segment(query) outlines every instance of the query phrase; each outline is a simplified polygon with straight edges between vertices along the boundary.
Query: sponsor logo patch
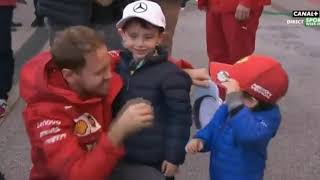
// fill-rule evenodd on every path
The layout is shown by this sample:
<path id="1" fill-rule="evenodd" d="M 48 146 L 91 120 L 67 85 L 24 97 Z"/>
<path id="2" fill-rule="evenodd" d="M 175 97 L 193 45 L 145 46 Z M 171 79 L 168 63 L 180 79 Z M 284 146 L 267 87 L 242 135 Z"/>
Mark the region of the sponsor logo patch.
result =
<path id="1" fill-rule="evenodd" d="M 79 118 L 74 119 L 75 124 L 76 122 L 74 129 L 74 133 L 80 137 L 89 135 L 96 132 L 100 129 L 101 129 L 101 126 L 96 119 L 92 115 L 88 113 L 85 113 L 78 117 Z"/>

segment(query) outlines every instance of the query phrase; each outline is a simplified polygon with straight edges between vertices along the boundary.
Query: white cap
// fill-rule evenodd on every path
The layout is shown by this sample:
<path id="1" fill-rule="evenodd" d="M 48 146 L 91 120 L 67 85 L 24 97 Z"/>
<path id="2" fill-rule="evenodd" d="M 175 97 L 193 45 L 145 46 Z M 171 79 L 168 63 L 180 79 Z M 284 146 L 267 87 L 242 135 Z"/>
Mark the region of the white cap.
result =
<path id="1" fill-rule="evenodd" d="M 117 25 L 116 23 L 117 28 L 121 28 L 127 20 L 134 17 L 143 19 L 144 20 L 158 27 L 161 27 L 165 29 L 166 25 L 166 22 L 165 17 L 160 6 L 156 3 L 151 1 L 145 0 L 140 0 L 129 4 L 124 8 L 123 13 L 122 19 L 118 21 Z"/>

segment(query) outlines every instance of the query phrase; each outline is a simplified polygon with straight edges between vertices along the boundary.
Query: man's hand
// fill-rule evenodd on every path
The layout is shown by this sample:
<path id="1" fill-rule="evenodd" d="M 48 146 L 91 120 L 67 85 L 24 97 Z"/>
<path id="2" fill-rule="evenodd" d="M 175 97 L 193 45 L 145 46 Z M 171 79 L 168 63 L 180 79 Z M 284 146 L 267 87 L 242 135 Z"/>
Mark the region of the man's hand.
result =
<path id="1" fill-rule="evenodd" d="M 190 140 L 186 146 L 186 152 L 189 153 L 194 154 L 200 152 L 202 149 L 203 151 L 204 145 L 204 144 L 202 140 L 200 139 L 192 139 L 191 142 Z"/>
<path id="2" fill-rule="evenodd" d="M 164 176 L 168 177 L 172 177 L 175 176 L 175 175 L 178 171 L 178 166 L 171 163 L 165 160 L 166 161 L 163 161 L 162 165 L 161 170 L 164 175 Z"/>
<path id="3" fill-rule="evenodd" d="M 241 4 L 239 4 L 236 9 L 235 18 L 240 21 L 243 21 L 249 18 L 250 14 L 250 8 L 247 7 Z"/>
<path id="4" fill-rule="evenodd" d="M 224 82 L 221 83 L 222 86 L 226 88 L 226 94 L 229 94 L 233 92 L 237 92 L 241 91 L 240 88 L 238 81 L 237 81 L 234 79 L 229 79 L 228 81 Z"/>
<path id="5" fill-rule="evenodd" d="M 193 85 L 195 85 L 203 87 L 207 87 L 209 86 L 209 82 L 208 81 L 212 78 L 210 78 L 208 70 L 205 68 L 200 68 L 196 69 L 184 69 L 184 70 L 190 77 L 192 79 Z"/>
<path id="6" fill-rule="evenodd" d="M 144 128 L 150 127 L 153 123 L 154 115 L 153 109 L 150 102 L 141 98 L 137 98 L 129 101 L 127 103 L 121 110 L 118 114 L 118 115 L 115 121 L 112 125 L 109 131 L 109 137 L 113 142 L 114 140 L 114 144 L 119 145 L 121 144 L 125 137 Z"/>
<path id="7" fill-rule="evenodd" d="M 112 4 L 113 0 L 95 0 L 96 3 L 101 5 L 102 6 L 110 6 L 108 5 Z"/>

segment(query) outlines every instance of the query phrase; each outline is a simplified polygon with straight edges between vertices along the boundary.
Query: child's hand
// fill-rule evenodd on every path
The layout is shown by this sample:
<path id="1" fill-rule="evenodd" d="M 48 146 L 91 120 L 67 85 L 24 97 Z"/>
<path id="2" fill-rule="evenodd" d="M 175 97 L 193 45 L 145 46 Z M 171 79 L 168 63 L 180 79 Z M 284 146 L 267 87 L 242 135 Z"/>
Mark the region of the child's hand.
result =
<path id="1" fill-rule="evenodd" d="M 202 140 L 200 139 L 192 139 L 191 142 L 190 140 L 186 146 L 186 152 L 189 153 L 194 154 L 201 151 L 204 147 L 204 144 Z"/>
<path id="2" fill-rule="evenodd" d="M 232 93 L 233 92 L 237 92 L 241 91 L 240 88 L 238 81 L 237 81 L 234 79 L 228 79 L 230 80 L 221 83 L 221 85 L 225 87 L 226 89 L 226 94 Z"/>
<path id="3" fill-rule="evenodd" d="M 166 161 L 163 161 L 162 165 L 161 170 L 164 175 L 164 176 L 168 177 L 172 177 L 175 176 L 175 175 L 178 171 L 178 166 L 169 162 L 165 160 Z"/>

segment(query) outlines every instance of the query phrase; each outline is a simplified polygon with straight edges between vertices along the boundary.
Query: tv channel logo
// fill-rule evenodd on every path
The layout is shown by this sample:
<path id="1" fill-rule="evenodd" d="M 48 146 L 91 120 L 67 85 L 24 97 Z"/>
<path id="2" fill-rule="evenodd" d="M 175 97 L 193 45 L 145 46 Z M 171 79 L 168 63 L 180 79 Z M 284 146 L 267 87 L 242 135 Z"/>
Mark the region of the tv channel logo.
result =
<path id="1" fill-rule="evenodd" d="M 296 10 L 292 11 L 292 17 L 295 18 L 315 18 L 319 17 L 320 11 L 318 10 Z"/>

